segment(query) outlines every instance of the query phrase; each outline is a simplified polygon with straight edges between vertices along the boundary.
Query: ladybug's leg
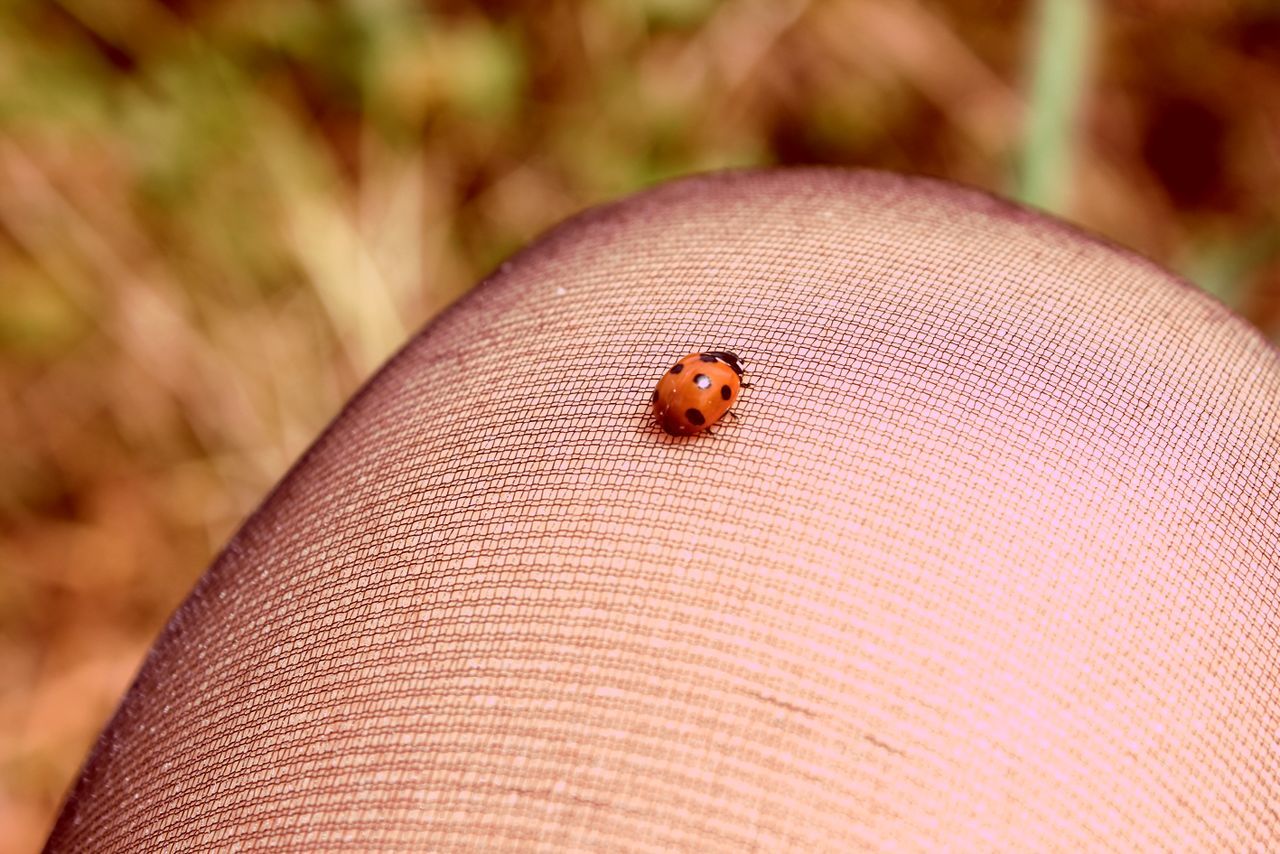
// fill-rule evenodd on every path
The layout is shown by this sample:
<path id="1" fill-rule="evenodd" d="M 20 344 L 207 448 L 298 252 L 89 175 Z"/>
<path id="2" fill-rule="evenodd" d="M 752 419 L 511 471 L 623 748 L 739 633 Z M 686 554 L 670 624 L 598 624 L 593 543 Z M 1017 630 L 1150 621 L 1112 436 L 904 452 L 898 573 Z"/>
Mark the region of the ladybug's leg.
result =
<path id="1" fill-rule="evenodd" d="M 736 413 L 732 410 L 726 410 L 725 415 L 730 416 L 735 422 L 737 419 Z"/>

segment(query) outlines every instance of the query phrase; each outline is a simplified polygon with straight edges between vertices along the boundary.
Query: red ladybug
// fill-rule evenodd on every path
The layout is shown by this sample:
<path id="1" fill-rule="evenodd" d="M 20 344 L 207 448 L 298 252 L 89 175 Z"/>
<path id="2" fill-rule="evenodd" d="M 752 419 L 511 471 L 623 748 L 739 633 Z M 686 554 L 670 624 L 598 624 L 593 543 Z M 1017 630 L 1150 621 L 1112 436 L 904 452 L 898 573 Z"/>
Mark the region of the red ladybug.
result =
<path id="1" fill-rule="evenodd" d="M 654 415 L 665 432 L 677 436 L 693 435 L 709 428 L 725 415 L 735 403 L 742 387 L 743 365 L 738 356 L 732 352 L 714 351 L 687 355 L 679 360 L 660 380 L 652 396 Z"/>

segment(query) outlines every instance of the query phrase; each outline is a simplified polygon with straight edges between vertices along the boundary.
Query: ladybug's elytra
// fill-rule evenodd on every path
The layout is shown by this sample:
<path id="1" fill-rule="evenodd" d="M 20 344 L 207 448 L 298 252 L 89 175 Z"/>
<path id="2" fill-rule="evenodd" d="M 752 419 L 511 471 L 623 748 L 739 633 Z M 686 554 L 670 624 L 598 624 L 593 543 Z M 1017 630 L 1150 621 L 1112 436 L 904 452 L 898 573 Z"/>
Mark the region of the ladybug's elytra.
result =
<path id="1" fill-rule="evenodd" d="M 727 413 L 736 401 L 742 387 L 743 365 L 737 354 L 723 351 L 691 353 L 682 358 L 662 376 L 652 396 L 654 415 L 665 432 L 677 436 L 693 435 L 709 428 Z"/>

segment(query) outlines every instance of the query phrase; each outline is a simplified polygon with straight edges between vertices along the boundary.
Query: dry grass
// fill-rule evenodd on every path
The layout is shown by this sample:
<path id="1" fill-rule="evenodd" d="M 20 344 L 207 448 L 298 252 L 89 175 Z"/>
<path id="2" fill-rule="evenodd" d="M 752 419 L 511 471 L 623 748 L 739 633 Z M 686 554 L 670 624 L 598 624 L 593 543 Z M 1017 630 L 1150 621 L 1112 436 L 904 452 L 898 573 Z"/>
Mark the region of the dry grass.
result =
<path id="1" fill-rule="evenodd" d="M 1146 4 L 1132 13 L 1097 12 L 1078 128 L 1069 123 L 1071 103 L 1027 103 L 1030 16 L 1024 3 L 803 0 L 487 3 L 483 15 L 467 3 L 143 0 L 26 0 L 0 10 L 0 448 L 0 801 L 0 852 L 37 848 L 67 784 L 160 626 L 223 541 L 357 386 L 408 335 L 520 243 L 577 209 L 669 176 L 724 165 L 814 162 L 868 165 L 943 176 L 1014 193 L 1014 164 L 1029 164 L 1060 189 L 1063 214 L 1193 276 L 1274 336 L 1280 336 L 1280 15 L 1259 4 Z M 1026 116 L 1039 110 L 1064 131 L 1025 138 Z"/>

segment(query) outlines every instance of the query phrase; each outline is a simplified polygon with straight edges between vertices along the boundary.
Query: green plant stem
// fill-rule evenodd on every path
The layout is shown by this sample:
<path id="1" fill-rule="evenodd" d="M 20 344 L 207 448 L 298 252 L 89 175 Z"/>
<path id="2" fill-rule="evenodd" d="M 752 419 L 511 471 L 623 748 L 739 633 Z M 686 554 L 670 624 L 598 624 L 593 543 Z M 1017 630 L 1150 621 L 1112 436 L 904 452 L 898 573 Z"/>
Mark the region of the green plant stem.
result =
<path id="1" fill-rule="evenodd" d="M 1031 70 L 1023 139 L 1018 164 L 1016 195 L 1022 202 L 1058 213 L 1063 212 L 1069 203 L 1074 174 L 1075 132 L 1081 97 L 1089 71 L 1094 13 L 1092 0 L 1039 0 L 1032 33 L 1034 46 L 1030 60 Z"/>

